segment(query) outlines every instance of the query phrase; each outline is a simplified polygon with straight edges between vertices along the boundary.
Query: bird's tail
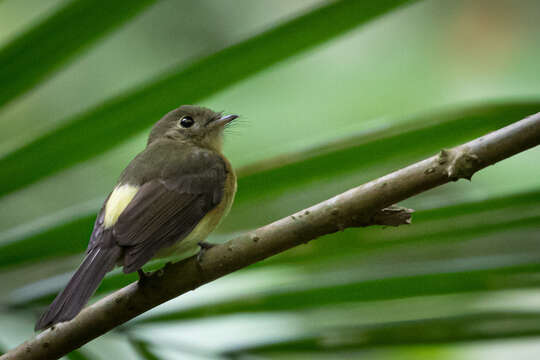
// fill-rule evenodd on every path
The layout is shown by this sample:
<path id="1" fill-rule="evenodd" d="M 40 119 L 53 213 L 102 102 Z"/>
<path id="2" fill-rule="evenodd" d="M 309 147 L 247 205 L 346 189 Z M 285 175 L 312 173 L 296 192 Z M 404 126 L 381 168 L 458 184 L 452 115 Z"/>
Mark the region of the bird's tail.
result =
<path id="1" fill-rule="evenodd" d="M 35 326 L 36 331 L 47 328 L 57 323 L 70 320 L 76 316 L 96 290 L 107 272 L 111 270 L 115 265 L 121 254 L 121 248 L 117 247 L 106 249 L 96 247 L 89 252 L 76 272 L 72 277 L 64 289 L 55 299 L 46 311 L 41 316 Z"/>

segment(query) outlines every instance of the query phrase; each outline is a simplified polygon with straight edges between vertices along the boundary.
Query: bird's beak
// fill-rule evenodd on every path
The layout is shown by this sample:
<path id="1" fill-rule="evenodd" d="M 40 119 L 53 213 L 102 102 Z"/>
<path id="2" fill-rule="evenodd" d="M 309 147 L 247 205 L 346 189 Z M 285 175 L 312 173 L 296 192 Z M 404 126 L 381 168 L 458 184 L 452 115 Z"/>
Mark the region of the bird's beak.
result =
<path id="1" fill-rule="evenodd" d="M 214 121 L 212 125 L 215 126 L 224 126 L 239 117 L 238 115 L 226 115 Z"/>

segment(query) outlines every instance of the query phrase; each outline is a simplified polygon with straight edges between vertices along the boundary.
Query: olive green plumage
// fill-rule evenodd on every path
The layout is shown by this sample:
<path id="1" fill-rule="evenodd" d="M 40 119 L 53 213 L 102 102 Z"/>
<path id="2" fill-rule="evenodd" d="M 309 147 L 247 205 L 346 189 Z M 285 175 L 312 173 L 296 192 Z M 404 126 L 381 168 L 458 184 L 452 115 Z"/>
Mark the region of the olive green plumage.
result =
<path id="1" fill-rule="evenodd" d="M 122 173 L 114 189 L 107 198 L 96 220 L 84 260 L 67 285 L 37 322 L 36 330 L 43 329 L 60 322 L 69 320 L 76 316 L 97 288 L 105 275 L 116 265 L 123 266 L 123 271 L 129 273 L 138 270 L 153 257 L 166 256 L 183 252 L 197 246 L 219 223 L 231 206 L 236 189 L 236 177 L 228 161 L 221 153 L 223 128 L 238 116 L 234 115 L 225 116 L 205 108 L 194 106 L 182 106 L 167 114 L 153 126 L 146 148 L 134 158 Z"/>

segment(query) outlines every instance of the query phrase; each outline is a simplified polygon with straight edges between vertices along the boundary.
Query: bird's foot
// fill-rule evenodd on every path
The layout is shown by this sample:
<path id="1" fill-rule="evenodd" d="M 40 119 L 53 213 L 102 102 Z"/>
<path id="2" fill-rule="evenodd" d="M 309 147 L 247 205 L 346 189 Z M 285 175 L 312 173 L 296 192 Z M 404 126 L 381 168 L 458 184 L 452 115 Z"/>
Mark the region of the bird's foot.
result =
<path id="1" fill-rule="evenodd" d="M 197 255 L 197 263 L 200 265 L 202 262 L 205 252 L 209 249 L 215 246 L 217 244 L 213 244 L 203 241 L 199 242 L 198 243 L 200 249 L 199 253 Z"/>
<path id="2" fill-rule="evenodd" d="M 150 273 L 145 273 L 142 269 L 138 269 L 137 272 L 139 276 L 139 278 L 138 282 L 140 285 L 144 285 L 144 284 L 148 279 L 150 277 Z"/>

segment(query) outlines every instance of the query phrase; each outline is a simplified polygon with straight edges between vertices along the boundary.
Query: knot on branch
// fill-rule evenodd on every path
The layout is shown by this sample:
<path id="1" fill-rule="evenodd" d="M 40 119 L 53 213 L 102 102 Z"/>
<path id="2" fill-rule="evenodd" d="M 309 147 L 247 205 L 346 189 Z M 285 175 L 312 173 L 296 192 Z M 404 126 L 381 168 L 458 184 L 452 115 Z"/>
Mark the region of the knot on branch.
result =
<path id="1" fill-rule="evenodd" d="M 477 155 L 473 154 L 468 147 L 460 147 L 448 150 L 446 149 L 441 150 L 438 156 L 438 163 L 445 166 L 445 172 L 449 179 L 456 182 L 458 179 L 463 178 L 470 180 L 478 168 L 480 161 Z"/>
<path id="2" fill-rule="evenodd" d="M 365 227 L 374 225 L 391 226 L 395 226 L 406 225 L 411 224 L 412 214 L 415 211 L 412 209 L 394 205 L 377 211 L 370 217 L 359 221 L 358 220 L 351 226 L 360 227 Z"/>
<path id="3" fill-rule="evenodd" d="M 372 224 L 378 225 L 391 226 L 395 226 L 406 225 L 411 224 L 412 214 L 415 211 L 412 209 L 403 207 L 395 205 L 382 209 L 375 213 L 372 218 Z"/>

